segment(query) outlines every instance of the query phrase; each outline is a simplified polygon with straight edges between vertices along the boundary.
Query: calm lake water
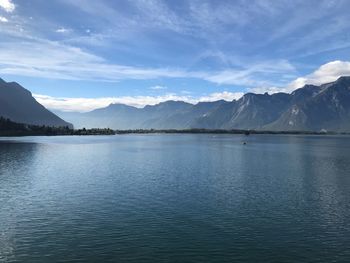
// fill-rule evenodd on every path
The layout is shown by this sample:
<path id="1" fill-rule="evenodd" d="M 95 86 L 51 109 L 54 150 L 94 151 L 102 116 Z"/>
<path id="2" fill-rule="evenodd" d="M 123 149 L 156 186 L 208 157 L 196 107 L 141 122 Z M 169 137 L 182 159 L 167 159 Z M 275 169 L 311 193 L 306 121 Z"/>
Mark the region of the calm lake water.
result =
<path id="1" fill-rule="evenodd" d="M 0 139 L 0 262 L 350 262 L 350 137 L 324 136 L 283 136 L 257 135 L 246 137 L 239 135 L 123 135 L 119 136 L 83 137 L 35 137 Z M 247 141 L 247 145 L 242 145 L 242 141 Z"/>

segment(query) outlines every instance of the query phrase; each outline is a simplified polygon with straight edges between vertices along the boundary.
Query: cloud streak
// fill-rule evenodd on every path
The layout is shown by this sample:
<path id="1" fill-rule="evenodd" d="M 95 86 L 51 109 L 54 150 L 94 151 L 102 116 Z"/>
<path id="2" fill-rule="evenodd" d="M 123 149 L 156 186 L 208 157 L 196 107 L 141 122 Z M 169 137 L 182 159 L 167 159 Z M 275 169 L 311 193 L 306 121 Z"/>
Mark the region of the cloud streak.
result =
<path id="1" fill-rule="evenodd" d="M 157 86 L 153 86 L 149 88 L 152 90 L 164 90 L 168 88 L 165 86 L 155 85 Z"/>
<path id="2" fill-rule="evenodd" d="M 79 80 L 108 81 L 116 82 L 127 79 L 141 80 L 167 78 L 188 78 L 199 79 L 221 85 L 239 85 L 246 86 L 267 84 L 265 80 L 258 80 L 259 74 L 275 74 L 290 73 L 294 71 L 294 67 L 286 61 L 274 61 L 267 63 L 259 63 L 248 68 L 232 69 L 226 69 L 222 71 L 191 71 L 181 68 L 152 68 L 136 67 L 111 63 L 107 61 L 103 58 L 90 53 L 80 48 L 73 47 L 58 42 L 32 38 L 34 39 L 27 39 L 19 44 L 13 43 L 10 45 L 5 41 L 0 44 L 0 73 L 4 74 L 46 78 L 53 79 Z"/>

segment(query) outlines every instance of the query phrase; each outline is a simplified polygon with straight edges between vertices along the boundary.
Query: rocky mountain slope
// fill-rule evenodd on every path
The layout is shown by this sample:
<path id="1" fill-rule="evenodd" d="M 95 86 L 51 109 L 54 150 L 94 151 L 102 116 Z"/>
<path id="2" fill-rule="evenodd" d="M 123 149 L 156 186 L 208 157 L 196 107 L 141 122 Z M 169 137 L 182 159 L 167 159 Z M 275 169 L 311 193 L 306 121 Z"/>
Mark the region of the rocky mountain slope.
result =
<path id="1" fill-rule="evenodd" d="M 259 94 L 248 93 L 238 100 L 230 101 L 201 102 L 195 105 L 179 101 L 168 101 L 152 106 L 147 106 L 142 109 L 120 104 L 112 104 L 105 108 L 99 109 L 86 113 L 64 113 L 60 115 L 78 127 L 109 127 L 115 129 L 179 129 L 196 128 L 219 129 L 247 129 L 281 131 L 319 131 L 323 130 L 334 131 L 350 131 L 350 77 L 341 77 L 337 81 L 319 86 L 307 85 L 291 93 Z"/>
<path id="2" fill-rule="evenodd" d="M 0 78 L 0 116 L 7 119 L 7 118 L 14 122 L 26 124 L 37 125 L 43 125 L 56 127 L 60 127 L 67 126 L 72 127 L 72 124 L 66 122 L 56 115 L 48 110 L 40 104 L 33 98 L 31 93 L 27 90 L 15 82 L 6 82 Z"/>

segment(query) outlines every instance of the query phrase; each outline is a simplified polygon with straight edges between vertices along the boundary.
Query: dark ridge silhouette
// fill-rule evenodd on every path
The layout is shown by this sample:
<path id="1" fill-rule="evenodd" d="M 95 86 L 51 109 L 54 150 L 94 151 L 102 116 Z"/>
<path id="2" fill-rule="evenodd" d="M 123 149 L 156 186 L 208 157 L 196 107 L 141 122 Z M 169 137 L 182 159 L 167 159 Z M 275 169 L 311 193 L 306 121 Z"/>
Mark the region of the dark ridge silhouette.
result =
<path id="1" fill-rule="evenodd" d="M 67 126 L 73 128 L 72 124 L 65 121 L 53 113 L 48 110 L 34 99 L 31 93 L 16 82 L 6 82 L 0 78 L 0 116 L 10 119 L 15 122 L 34 125 L 43 125 L 55 127 L 63 127 Z"/>

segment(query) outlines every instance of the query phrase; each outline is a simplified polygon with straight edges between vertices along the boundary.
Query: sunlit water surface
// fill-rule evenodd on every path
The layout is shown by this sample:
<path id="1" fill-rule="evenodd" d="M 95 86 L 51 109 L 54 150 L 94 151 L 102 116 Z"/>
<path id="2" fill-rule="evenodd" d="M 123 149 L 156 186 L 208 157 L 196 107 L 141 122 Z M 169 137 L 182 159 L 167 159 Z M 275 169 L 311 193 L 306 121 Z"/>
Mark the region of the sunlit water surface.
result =
<path id="1" fill-rule="evenodd" d="M 239 135 L 124 135 L 116 136 L 1 138 L 0 143 L 0 262 L 344 262 L 350 262 L 350 137 L 340 136 L 282 136 L 258 135 L 246 137 Z"/>

